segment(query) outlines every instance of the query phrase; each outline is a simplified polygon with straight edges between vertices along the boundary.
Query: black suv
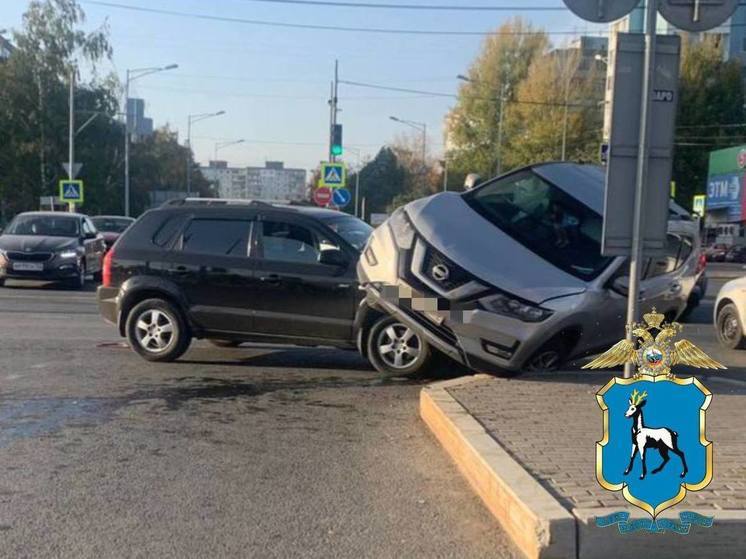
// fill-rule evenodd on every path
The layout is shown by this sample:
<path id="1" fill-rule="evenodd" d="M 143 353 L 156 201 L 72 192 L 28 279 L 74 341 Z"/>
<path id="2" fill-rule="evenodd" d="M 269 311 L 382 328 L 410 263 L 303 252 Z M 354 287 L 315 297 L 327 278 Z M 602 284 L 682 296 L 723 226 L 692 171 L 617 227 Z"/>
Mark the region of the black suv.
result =
<path id="1" fill-rule="evenodd" d="M 372 229 L 360 219 L 336 211 L 304 206 L 285 206 L 259 202 L 198 199 L 172 201 L 145 214 L 122 235 L 104 259 L 103 284 L 97 291 L 102 316 L 116 325 L 135 351 L 150 361 L 173 361 L 185 352 L 192 338 L 205 338 L 224 346 L 237 345 L 244 341 L 257 341 L 355 348 L 355 313 L 363 293 L 359 292 L 355 268 L 360 252 Z"/>

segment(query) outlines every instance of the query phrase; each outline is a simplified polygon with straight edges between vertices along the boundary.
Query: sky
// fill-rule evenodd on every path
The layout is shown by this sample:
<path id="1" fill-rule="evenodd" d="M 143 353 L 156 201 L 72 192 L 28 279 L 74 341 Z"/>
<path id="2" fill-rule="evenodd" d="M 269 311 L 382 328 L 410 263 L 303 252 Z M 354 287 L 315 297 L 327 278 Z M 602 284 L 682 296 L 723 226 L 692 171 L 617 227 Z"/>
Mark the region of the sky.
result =
<path id="1" fill-rule="evenodd" d="M 85 28 L 94 29 L 107 22 L 114 51 L 112 62 L 102 65 L 100 72 L 115 72 L 123 83 L 126 69 L 179 64 L 178 69 L 150 75 L 132 82 L 130 96 L 146 99 L 146 115 L 154 119 L 154 126 L 168 125 L 179 133 L 180 143 L 185 141 L 188 115 L 225 111 L 225 115 L 197 122 L 192 127 L 192 144 L 197 160 L 204 164 L 214 157 L 215 143 L 243 139 L 243 143 L 222 148 L 218 155 L 232 166 L 263 166 L 266 160 L 284 160 L 286 167 L 313 169 L 326 157 L 329 125 L 329 96 L 335 58 L 339 61 L 340 79 L 403 88 L 454 94 L 458 89 L 457 75 L 465 73 L 479 52 L 483 36 L 399 35 L 350 31 L 286 28 L 231 21 L 218 21 L 123 9 L 117 6 L 184 12 L 229 18 L 340 27 L 439 30 L 488 32 L 516 14 L 547 30 L 578 33 L 597 32 L 603 28 L 580 20 L 568 10 L 550 11 L 499 12 L 381 9 L 277 3 L 254 0 L 105 0 L 106 6 L 89 1 L 79 0 L 87 16 Z M 339 121 L 344 127 L 345 159 L 354 167 L 359 153 L 362 160 L 373 157 L 380 148 L 402 134 L 416 132 L 389 119 L 389 115 L 427 124 L 430 154 L 437 157 L 443 148 L 443 120 L 454 99 L 339 85 Z M 482 6 L 564 7 L 562 0 L 367 0 L 371 3 Z M 28 0 L 1 0 L 0 5 L 0 29 L 19 29 Z M 568 35 L 553 35 L 552 41 L 560 45 L 572 38 Z"/>

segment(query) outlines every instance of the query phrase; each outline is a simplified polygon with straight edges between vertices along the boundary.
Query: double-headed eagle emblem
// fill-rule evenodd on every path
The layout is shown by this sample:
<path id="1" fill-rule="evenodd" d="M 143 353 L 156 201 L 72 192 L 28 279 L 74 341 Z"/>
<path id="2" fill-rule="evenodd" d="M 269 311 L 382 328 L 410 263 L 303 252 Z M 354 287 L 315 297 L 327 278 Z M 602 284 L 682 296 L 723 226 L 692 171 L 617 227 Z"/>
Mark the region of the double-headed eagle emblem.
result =
<path id="1" fill-rule="evenodd" d="M 645 324 L 636 323 L 627 326 L 627 330 L 634 336 L 633 340 L 623 339 L 591 362 L 581 368 L 586 369 L 598 369 L 611 367 L 631 362 L 636 364 L 637 370 L 635 377 L 665 375 L 674 378 L 671 367 L 677 364 L 690 365 L 698 368 L 713 369 L 726 369 L 723 365 L 714 360 L 691 342 L 685 339 L 677 341 L 671 345 L 672 340 L 683 330 L 682 324 L 674 322 L 664 325 L 665 315 L 658 313 L 654 307 L 651 312 L 643 315 Z M 654 338 L 650 330 L 659 330 Z M 639 348 L 635 348 L 637 339 L 641 340 Z"/>

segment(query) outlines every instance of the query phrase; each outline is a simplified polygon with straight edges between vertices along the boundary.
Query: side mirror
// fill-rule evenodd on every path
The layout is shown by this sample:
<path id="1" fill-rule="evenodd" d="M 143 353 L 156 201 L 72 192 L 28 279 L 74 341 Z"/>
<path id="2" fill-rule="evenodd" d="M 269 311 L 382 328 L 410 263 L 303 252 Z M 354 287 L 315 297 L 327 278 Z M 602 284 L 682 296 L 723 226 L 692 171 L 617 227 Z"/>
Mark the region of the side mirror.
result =
<path id="1" fill-rule="evenodd" d="M 481 176 L 475 173 L 471 173 L 466 176 L 464 184 L 464 189 L 468 191 L 472 189 L 482 182 Z"/>
<path id="2" fill-rule="evenodd" d="M 328 249 L 320 252 L 318 259 L 318 263 L 323 265 L 339 267 L 347 266 L 348 260 L 341 250 L 335 249 Z"/>
<path id="3" fill-rule="evenodd" d="M 611 285 L 611 290 L 623 296 L 627 296 L 629 292 L 629 276 L 622 276 L 616 278 Z"/>

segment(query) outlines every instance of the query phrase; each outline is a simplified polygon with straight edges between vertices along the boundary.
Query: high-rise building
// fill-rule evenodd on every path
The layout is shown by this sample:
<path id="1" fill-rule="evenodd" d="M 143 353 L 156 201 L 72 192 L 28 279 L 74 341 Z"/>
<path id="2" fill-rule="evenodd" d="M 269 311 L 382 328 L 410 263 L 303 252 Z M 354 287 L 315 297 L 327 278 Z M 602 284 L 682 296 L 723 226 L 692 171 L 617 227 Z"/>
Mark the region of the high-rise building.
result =
<path id="1" fill-rule="evenodd" d="M 208 166 L 201 168 L 201 172 L 206 179 L 216 185 L 219 194 L 222 198 L 241 199 L 249 199 L 282 202 L 300 201 L 306 199 L 306 170 L 285 168 L 283 162 L 273 161 L 266 162 L 265 167 L 229 167 L 225 161 L 210 161 Z"/>
<path id="2" fill-rule="evenodd" d="M 131 132 L 133 141 L 137 141 L 145 137 L 150 136 L 153 132 L 153 122 L 151 118 L 145 117 L 145 103 L 144 99 L 138 98 L 129 98 L 127 101 L 127 118 L 130 132 Z"/>

